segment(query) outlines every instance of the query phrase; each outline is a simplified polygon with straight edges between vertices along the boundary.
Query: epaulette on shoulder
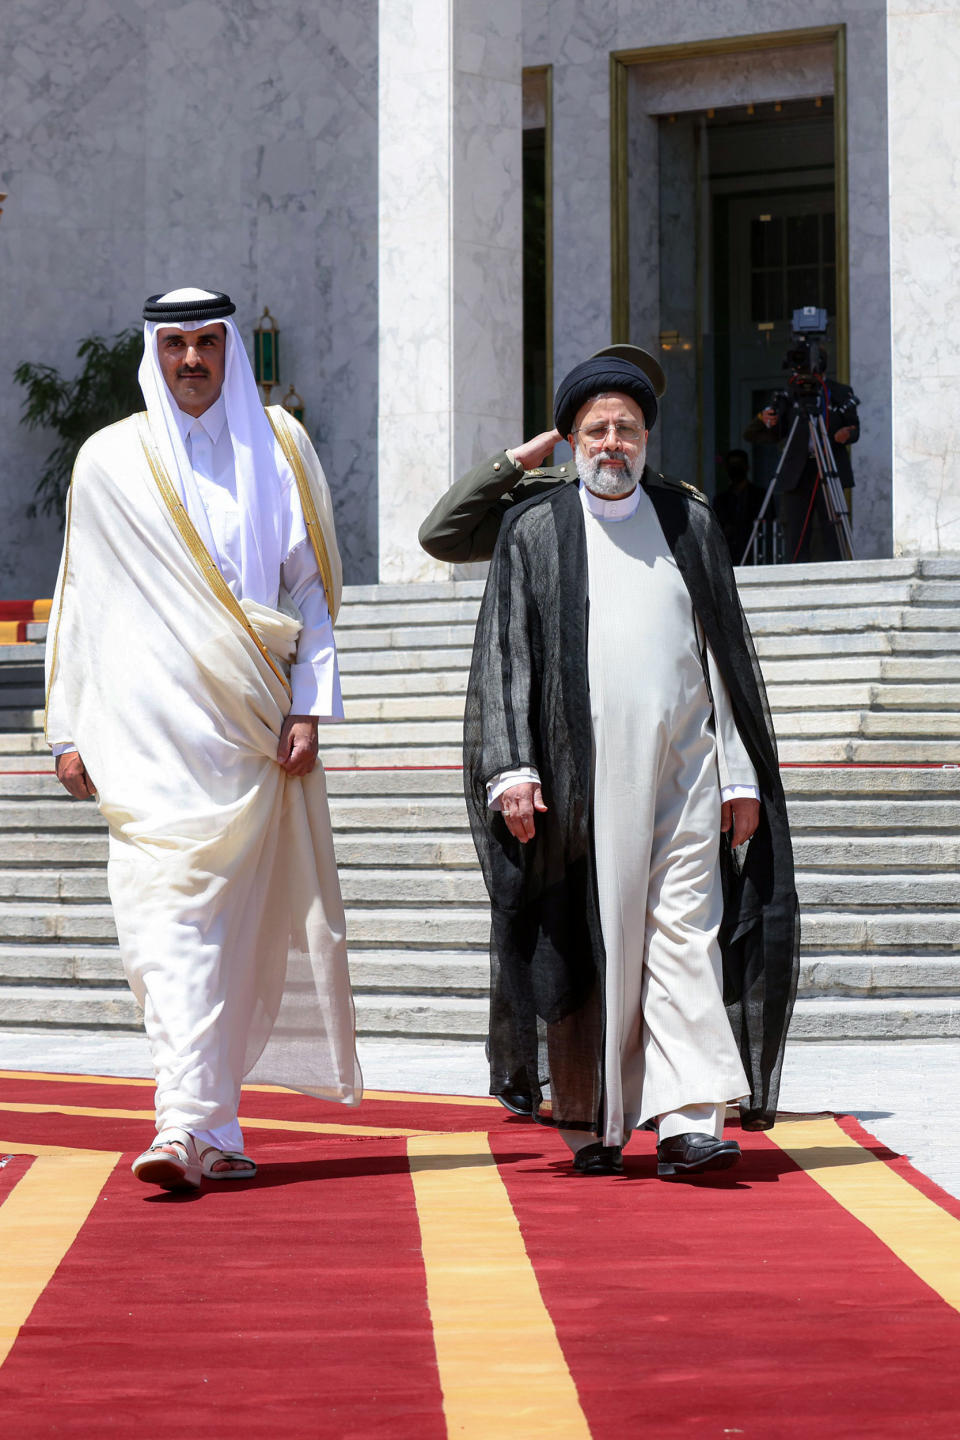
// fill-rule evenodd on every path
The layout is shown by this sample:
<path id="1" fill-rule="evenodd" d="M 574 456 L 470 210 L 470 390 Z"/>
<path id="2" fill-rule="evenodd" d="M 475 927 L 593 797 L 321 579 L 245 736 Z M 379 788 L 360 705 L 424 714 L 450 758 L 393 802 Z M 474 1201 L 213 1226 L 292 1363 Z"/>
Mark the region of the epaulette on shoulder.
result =
<path id="1" fill-rule="evenodd" d="M 561 466 L 543 467 L 535 467 L 524 470 L 524 478 L 539 478 L 567 480 L 574 476 L 575 472 L 572 464 L 566 464 Z"/>
<path id="2" fill-rule="evenodd" d="M 705 505 L 710 505 L 707 495 L 697 487 L 684 481 L 657 473 L 656 478 L 659 483 L 666 487 L 683 492 Z"/>

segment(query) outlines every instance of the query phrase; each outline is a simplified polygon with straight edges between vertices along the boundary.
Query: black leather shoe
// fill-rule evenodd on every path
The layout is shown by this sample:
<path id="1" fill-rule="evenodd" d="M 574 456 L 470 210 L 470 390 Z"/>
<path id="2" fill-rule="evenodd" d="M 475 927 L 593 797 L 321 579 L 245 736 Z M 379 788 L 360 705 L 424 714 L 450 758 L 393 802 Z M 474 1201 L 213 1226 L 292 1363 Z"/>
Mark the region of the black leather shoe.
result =
<path id="1" fill-rule="evenodd" d="M 704 1172 L 724 1170 L 736 1164 L 742 1158 L 738 1143 L 731 1140 L 715 1139 L 711 1136 L 700 1133 L 688 1132 L 660 1142 L 657 1148 L 659 1179 L 682 1178 Z"/>
<path id="2" fill-rule="evenodd" d="M 533 1118 L 533 1100 L 528 1092 L 508 1087 L 494 1097 L 502 1105 L 513 1114 L 525 1118 Z"/>
<path id="3" fill-rule="evenodd" d="M 573 1168 L 578 1173 L 591 1176 L 623 1174 L 622 1148 L 618 1146 L 606 1146 L 598 1141 L 581 1148 L 573 1157 Z"/>

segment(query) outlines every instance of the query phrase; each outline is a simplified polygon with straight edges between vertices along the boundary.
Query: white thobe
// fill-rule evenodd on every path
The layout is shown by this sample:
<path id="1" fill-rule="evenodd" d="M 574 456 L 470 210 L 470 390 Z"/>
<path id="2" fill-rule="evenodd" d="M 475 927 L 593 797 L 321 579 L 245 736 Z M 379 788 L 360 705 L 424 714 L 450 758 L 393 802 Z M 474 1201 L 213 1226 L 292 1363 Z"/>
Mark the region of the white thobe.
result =
<path id="1" fill-rule="evenodd" d="M 289 675 L 292 693 L 290 714 L 316 716 L 322 724 L 344 719 L 339 669 L 333 626 L 315 555 L 304 524 L 299 500 L 295 492 L 288 498 L 283 549 L 285 556 L 272 603 L 276 606 L 281 586 L 303 621 Z M 174 412 L 216 549 L 213 558 L 232 592 L 241 600 L 245 599 L 242 573 L 240 531 L 233 448 L 227 423 L 223 395 L 198 418 L 176 408 Z M 74 748 L 72 742 L 62 742 L 52 745 L 55 756 Z"/>
<path id="2" fill-rule="evenodd" d="M 320 1066 L 337 1077 L 330 1098 L 346 1098 L 354 1081 L 347 1032 L 352 1025 L 340 899 L 321 768 L 307 781 L 283 784 L 271 730 L 274 694 L 259 694 L 227 638 L 222 660 L 211 659 L 225 615 L 202 583 L 197 598 L 185 592 L 177 623 L 187 625 L 188 606 L 198 606 L 194 639 L 202 648 L 205 624 L 214 626 L 203 670 L 214 687 L 234 684 L 215 723 L 212 739 L 189 728 L 196 718 L 171 671 L 168 700 L 178 714 L 179 739 L 163 715 L 143 758 L 151 773 L 110 783 L 117 743 L 99 749 L 116 715 L 104 713 L 104 725 L 78 727 L 78 740 L 111 827 L 109 879 L 125 970 L 141 1002 L 158 1081 L 158 1124 L 188 1127 L 200 1143 L 239 1151 L 243 1138 L 235 1117 L 204 1129 L 195 1116 L 216 1120 L 236 1109 L 252 1023 L 263 1045 L 265 995 L 287 954 L 288 894 L 295 898 L 297 937 L 287 961 L 296 984 L 291 996 L 306 994 L 315 981 L 331 1058 Z M 176 412 L 220 571 L 277 658 L 289 664 L 290 711 L 335 721 L 343 716 L 336 649 L 326 595 L 295 487 L 285 496 L 284 560 L 270 611 L 244 596 L 232 444 L 221 399 L 198 419 Z M 130 635 L 153 639 L 146 617 L 138 618 L 134 604 L 149 603 L 150 586 L 117 599 L 135 560 L 123 538 L 123 564 L 113 568 L 94 550 L 89 564 L 103 565 L 104 579 L 94 605 L 88 584 L 79 620 L 96 632 L 96 605 L 111 600 L 97 653 L 122 654 L 117 634 L 125 607 Z M 85 450 L 106 466 L 104 477 L 127 476 L 126 502 L 146 505 L 144 536 L 155 522 L 155 487 L 148 483 L 141 499 L 142 449 L 133 443 L 133 421 L 99 435 Z M 223 828 L 233 907 L 216 916 L 217 863 L 203 858 L 208 832 Z M 111 791 L 152 797 L 149 825 L 127 816 Z M 188 880 L 176 873 L 172 890 L 183 895 L 182 914 L 164 888 L 180 866 L 180 849 L 195 867 Z M 152 563 L 169 565 L 172 589 L 183 552 L 177 546 L 166 556 L 157 542 Z M 176 752 L 162 786 L 153 772 L 165 747 Z M 176 667 L 181 637 L 171 627 L 167 655 Z M 51 740 L 64 733 L 61 702 Z M 150 737 L 153 716 L 145 700 L 148 716 L 138 729 Z M 71 601 L 67 626 L 79 623 L 76 602 Z M 186 584 L 195 585 L 196 570 L 189 564 Z M 61 739 L 52 746 L 56 754 L 71 747 Z M 284 877 L 276 896 L 269 893 L 279 874 Z M 82 524 L 75 543 L 89 545 Z M 71 680 L 75 707 L 80 679 Z M 192 757 L 183 765 L 182 742 Z"/>

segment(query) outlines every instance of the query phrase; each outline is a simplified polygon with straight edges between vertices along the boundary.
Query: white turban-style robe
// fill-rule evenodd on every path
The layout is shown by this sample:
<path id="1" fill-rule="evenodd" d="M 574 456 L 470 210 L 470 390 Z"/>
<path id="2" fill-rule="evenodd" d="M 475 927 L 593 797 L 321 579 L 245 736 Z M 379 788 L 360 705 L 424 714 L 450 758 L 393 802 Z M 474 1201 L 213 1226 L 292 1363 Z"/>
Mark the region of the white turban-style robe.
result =
<path id="1" fill-rule="evenodd" d="M 303 778 L 290 778 L 275 759 L 281 726 L 291 702 L 287 676 L 301 624 L 281 592 L 280 608 L 235 598 L 211 560 L 166 470 L 146 415 L 129 418 L 98 433 L 80 451 L 68 503 L 66 537 L 48 641 L 46 730 L 49 743 L 75 742 L 109 828 L 108 881 L 126 976 L 142 1006 L 157 1074 L 157 1128 L 214 1132 L 235 1122 L 241 1082 L 246 1075 L 353 1105 L 361 1098 L 344 923 L 322 766 Z M 303 429 L 275 406 L 269 416 L 296 483 L 333 616 L 339 603 L 340 574 L 326 481 Z"/>

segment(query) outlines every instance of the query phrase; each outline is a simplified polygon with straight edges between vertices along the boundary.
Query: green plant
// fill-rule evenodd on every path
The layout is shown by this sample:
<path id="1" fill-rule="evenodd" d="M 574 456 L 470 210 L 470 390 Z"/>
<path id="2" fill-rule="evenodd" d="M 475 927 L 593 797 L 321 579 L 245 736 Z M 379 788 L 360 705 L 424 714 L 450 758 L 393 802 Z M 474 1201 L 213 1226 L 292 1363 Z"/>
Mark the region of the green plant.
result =
<path id="1" fill-rule="evenodd" d="M 144 407 L 136 375 L 142 351 L 142 332 L 131 327 L 108 340 L 96 335 L 84 339 L 77 349 L 77 358 L 85 363 L 75 379 L 68 381 L 52 366 L 22 363 L 14 371 L 14 380 L 27 389 L 20 422 L 32 429 L 43 427 L 54 429 L 61 441 L 47 456 L 44 468 L 34 488 L 35 500 L 28 508 L 28 515 L 56 513 L 62 518 L 73 465 L 80 447 L 94 432 Z"/>

